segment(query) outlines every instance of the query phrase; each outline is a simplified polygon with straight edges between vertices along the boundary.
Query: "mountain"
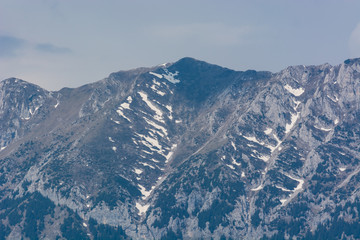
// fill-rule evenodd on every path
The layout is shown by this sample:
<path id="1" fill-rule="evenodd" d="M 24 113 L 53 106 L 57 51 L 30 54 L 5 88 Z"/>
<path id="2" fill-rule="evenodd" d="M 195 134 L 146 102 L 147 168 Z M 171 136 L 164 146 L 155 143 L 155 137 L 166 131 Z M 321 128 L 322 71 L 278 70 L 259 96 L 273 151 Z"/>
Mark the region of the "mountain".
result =
<path id="1" fill-rule="evenodd" d="M 65 88 L 55 92 L 47 91 L 37 86 L 15 78 L 3 80 L 0 84 L 0 239 L 178 239 L 289 239 L 360 238 L 359 210 L 360 204 L 360 59 L 350 59 L 339 65 L 301 66 L 289 67 L 278 73 L 247 71 L 235 71 L 190 58 L 184 58 L 174 63 L 113 73 L 103 80 L 74 89 Z"/>

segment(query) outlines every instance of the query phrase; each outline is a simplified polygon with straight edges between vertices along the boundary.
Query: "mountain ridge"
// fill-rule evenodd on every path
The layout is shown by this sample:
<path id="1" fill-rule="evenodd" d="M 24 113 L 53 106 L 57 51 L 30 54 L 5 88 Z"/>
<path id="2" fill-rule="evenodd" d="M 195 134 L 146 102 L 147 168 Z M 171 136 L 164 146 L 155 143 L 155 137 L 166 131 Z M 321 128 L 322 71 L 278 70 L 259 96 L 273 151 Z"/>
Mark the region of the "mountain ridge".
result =
<path id="1" fill-rule="evenodd" d="M 359 144 L 360 64 L 359 59 L 346 60 L 341 65 L 297 66 L 289 67 L 277 73 L 249 71 L 236 71 L 189 58 L 183 58 L 175 63 L 112 73 L 105 79 L 73 89 L 67 88 L 51 92 L 15 79 L 1 81 L 16 86 L 10 91 L 0 90 L 1 103 L 0 110 L 7 116 L 1 120 L 0 191 L 1 237 L 14 238 L 23 237 L 66 238 L 77 237 L 83 239 L 107 238 L 111 235 L 120 238 L 246 238 L 315 238 L 325 236 L 324 230 L 341 224 L 352 227 L 331 234 L 338 237 L 345 236 L 357 238 L 357 207 L 360 201 L 359 168 Z M 36 210 L 35 203 L 43 202 L 43 208 Z M 344 211 L 345 204 L 352 212 Z M 37 219 L 35 226 L 31 218 Z"/>

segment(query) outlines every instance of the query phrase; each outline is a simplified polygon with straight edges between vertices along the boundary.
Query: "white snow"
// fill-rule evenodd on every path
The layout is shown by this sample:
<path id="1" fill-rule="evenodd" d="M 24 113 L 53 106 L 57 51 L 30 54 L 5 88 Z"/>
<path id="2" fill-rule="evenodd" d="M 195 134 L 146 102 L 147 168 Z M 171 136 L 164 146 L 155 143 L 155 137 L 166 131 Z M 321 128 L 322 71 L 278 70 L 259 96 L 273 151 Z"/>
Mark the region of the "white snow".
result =
<path id="1" fill-rule="evenodd" d="M 155 114 L 154 119 L 160 122 L 163 122 L 164 124 L 163 115 L 162 111 L 151 102 L 148 98 L 147 94 L 146 94 L 142 92 L 138 92 L 138 93 L 141 97 L 144 102 L 148 105 L 150 109 L 154 111 L 156 115 Z"/>
<path id="2" fill-rule="evenodd" d="M 169 112 L 170 113 L 169 118 L 171 121 L 173 119 L 172 112 L 173 112 L 172 107 L 173 106 L 167 105 L 165 106 Z"/>
<path id="3" fill-rule="evenodd" d="M 143 170 L 135 168 L 134 169 L 135 173 L 138 175 L 140 175 L 143 171 Z"/>
<path id="4" fill-rule="evenodd" d="M 141 192 L 143 196 L 142 198 L 145 199 L 149 196 L 150 196 L 151 193 L 155 187 L 154 185 L 148 192 L 145 188 L 146 187 L 141 186 L 143 185 L 138 184 L 139 189 L 140 187 L 140 192 Z"/>
<path id="5" fill-rule="evenodd" d="M 280 144 L 281 146 L 282 142 L 281 140 L 280 142 L 280 140 L 275 133 L 274 135 L 273 133 L 273 136 L 277 142 L 277 145 L 274 147 L 270 145 L 266 145 L 266 147 L 270 149 L 271 152 L 273 152 L 277 149 L 281 150 Z"/>
<path id="6" fill-rule="evenodd" d="M 153 154 L 152 152 L 149 152 L 145 150 L 140 150 L 143 152 L 150 155 L 154 155 Z"/>
<path id="7" fill-rule="evenodd" d="M 175 120 L 176 125 L 177 124 L 182 122 L 182 120 Z"/>
<path id="8" fill-rule="evenodd" d="M 300 114 L 298 111 L 297 114 L 292 114 L 291 112 L 291 122 L 290 124 L 286 124 L 285 128 L 286 128 L 285 132 L 286 134 L 289 133 L 294 126 L 296 122 L 300 115 Z"/>
<path id="9" fill-rule="evenodd" d="M 276 185 L 275 187 L 282 190 L 283 191 L 288 192 L 292 192 L 292 190 L 287 189 L 283 187 L 279 186 Z"/>
<path id="10" fill-rule="evenodd" d="M 281 204 L 284 205 L 284 203 L 288 200 L 286 199 L 280 199 Z"/>
<path id="11" fill-rule="evenodd" d="M 150 205 L 149 204 L 141 205 L 141 204 L 137 202 L 136 205 L 137 210 L 138 208 L 139 214 L 139 215 L 143 215 L 148 209 Z"/>
<path id="12" fill-rule="evenodd" d="M 139 163 L 145 166 L 147 166 L 153 169 L 155 169 L 155 167 L 146 163 L 142 162 Z"/>
<path id="13" fill-rule="evenodd" d="M 160 74 L 155 73 L 150 71 L 149 74 L 150 74 L 156 77 L 161 79 L 163 76 Z"/>
<path id="14" fill-rule="evenodd" d="M 227 166 L 233 170 L 235 170 L 235 167 L 231 165 L 227 164 L 225 165 Z"/>
<path id="15" fill-rule="evenodd" d="M 257 187 L 249 190 L 254 191 L 258 191 L 262 189 L 263 189 L 264 186 L 262 185 L 260 185 Z"/>
<path id="16" fill-rule="evenodd" d="M 152 90 L 161 96 L 163 96 L 167 93 L 161 91 L 157 89 L 155 85 L 152 85 L 151 88 Z"/>
<path id="17" fill-rule="evenodd" d="M 54 108 L 57 108 L 60 102 L 58 100 L 55 106 L 54 104 Z"/>
<path id="18" fill-rule="evenodd" d="M 261 145 L 264 145 L 264 143 L 260 142 L 255 138 L 257 137 L 249 136 L 251 137 L 243 136 L 244 138 L 250 141 L 255 142 Z"/>
<path id="19" fill-rule="evenodd" d="M 224 154 L 221 158 L 221 160 L 225 160 L 226 158 L 226 156 Z"/>
<path id="20" fill-rule="evenodd" d="M 115 153 L 117 149 L 115 146 L 114 147 L 113 145 L 112 149 Z"/>
<path id="21" fill-rule="evenodd" d="M 87 225 L 84 221 L 83 223 L 83 226 L 86 227 L 87 227 Z"/>
<path id="22" fill-rule="evenodd" d="M 126 117 L 120 108 L 116 111 L 119 115 L 120 116 L 124 118 L 130 122 L 132 121 L 127 117 Z"/>
<path id="23" fill-rule="evenodd" d="M 342 172 L 346 170 L 346 167 L 341 167 L 338 169 Z"/>
<path id="24" fill-rule="evenodd" d="M 237 151 L 237 149 L 233 141 L 231 141 L 231 144 L 235 151 Z"/>
<path id="25" fill-rule="evenodd" d="M 115 120 L 112 118 L 110 118 L 110 120 L 119 125 L 122 124 L 120 122 Z"/>
<path id="26" fill-rule="evenodd" d="M 167 69 L 164 69 L 164 70 L 166 74 L 162 74 L 163 77 L 170 82 L 174 84 L 178 83 L 181 81 L 179 80 L 174 78 L 178 75 L 178 71 L 177 71 L 174 73 L 169 72 Z"/>
<path id="27" fill-rule="evenodd" d="M 109 141 L 114 143 L 115 141 L 110 137 L 108 137 Z"/>
<path id="28" fill-rule="evenodd" d="M 266 162 L 270 159 L 269 156 L 264 156 L 260 155 L 258 158 L 264 161 L 265 162 Z"/>
<path id="29" fill-rule="evenodd" d="M 340 122 L 339 121 L 337 118 L 334 122 L 335 126 L 336 125 Z"/>
<path id="30" fill-rule="evenodd" d="M 168 134 L 167 129 L 166 129 L 162 126 L 161 126 L 158 124 L 157 124 L 154 122 L 144 117 L 145 121 L 150 125 L 157 129 L 161 130 L 163 133 L 164 134 L 158 134 L 163 137 L 165 135 L 167 136 Z"/>
<path id="31" fill-rule="evenodd" d="M 242 178 L 246 177 L 245 176 L 245 172 L 242 172 L 241 175 Z"/>
<path id="32" fill-rule="evenodd" d="M 267 135 L 271 134 L 272 130 L 271 128 L 265 128 L 267 129 L 263 132 Z"/>
<path id="33" fill-rule="evenodd" d="M 335 103 L 339 102 L 338 101 L 338 100 L 337 96 L 333 96 L 336 98 L 333 98 L 328 95 L 327 96 L 328 98 Z"/>
<path id="34" fill-rule="evenodd" d="M 295 189 L 292 191 L 297 192 L 303 190 L 303 188 L 304 180 L 295 178 L 289 175 L 285 175 L 290 178 L 291 178 L 291 179 L 299 182 L 299 183 Z"/>
<path id="35" fill-rule="evenodd" d="M 88 204 L 86 205 L 88 209 L 91 205 L 89 204 Z"/>
<path id="36" fill-rule="evenodd" d="M 232 164 L 239 166 L 241 166 L 241 164 L 237 162 L 236 161 L 233 156 L 232 158 L 231 156 L 232 160 Z"/>
<path id="37" fill-rule="evenodd" d="M 298 101 L 294 100 L 294 102 L 296 106 L 295 105 L 295 109 L 296 111 L 298 107 L 301 103 L 301 101 Z"/>
<path id="38" fill-rule="evenodd" d="M 332 128 L 328 128 L 318 127 L 314 126 L 315 128 L 323 131 L 329 131 L 334 130 Z"/>
<path id="39" fill-rule="evenodd" d="M 284 87 L 286 90 L 295 96 L 299 96 L 303 94 L 304 93 L 304 89 L 302 88 L 295 89 L 290 86 L 291 85 L 286 84 Z"/>
<path id="40" fill-rule="evenodd" d="M 130 104 L 126 102 L 123 103 L 119 106 L 123 109 L 130 109 Z"/>
<path id="41" fill-rule="evenodd" d="M 171 152 L 170 150 L 169 153 L 165 156 L 166 160 L 165 163 L 167 163 L 169 161 L 173 154 L 175 149 L 177 146 L 177 144 L 173 144 L 171 148 Z"/>
<path id="42" fill-rule="evenodd" d="M 158 140 L 149 136 L 143 136 L 144 139 L 153 146 L 159 149 L 160 151 L 162 148 L 163 147 L 159 144 Z"/>
<path id="43" fill-rule="evenodd" d="M 151 158 L 150 160 L 156 163 L 159 163 L 159 161 L 154 159 L 155 158 Z"/>
<path id="44" fill-rule="evenodd" d="M 158 86 L 161 86 L 161 83 L 157 81 L 155 80 L 157 79 L 153 79 L 153 83 Z"/>
<path id="45" fill-rule="evenodd" d="M 1 147 L 0 150 L 1 151 L 2 151 L 8 146 L 3 146 L 5 147 Z"/>

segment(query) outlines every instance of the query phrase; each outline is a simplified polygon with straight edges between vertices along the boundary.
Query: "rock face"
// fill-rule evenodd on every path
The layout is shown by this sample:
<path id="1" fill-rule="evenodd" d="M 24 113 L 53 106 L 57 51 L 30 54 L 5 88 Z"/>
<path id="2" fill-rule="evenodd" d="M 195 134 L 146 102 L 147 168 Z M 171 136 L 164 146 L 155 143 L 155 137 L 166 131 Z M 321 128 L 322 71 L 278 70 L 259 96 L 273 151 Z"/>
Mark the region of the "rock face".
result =
<path id="1" fill-rule="evenodd" d="M 185 57 L 175 63 L 114 73 L 101 81 L 74 89 L 65 88 L 57 92 L 50 92 L 18 79 L 6 79 L 0 85 L 0 239 L 40 238 L 91 239 L 172 239 L 177 238 L 194 239 L 235 239 L 350 238 L 360 238 L 360 109 L 360 59 L 347 60 L 338 66 L 326 64 L 319 66 L 294 66 L 277 73 L 249 71 L 238 72 Z"/>

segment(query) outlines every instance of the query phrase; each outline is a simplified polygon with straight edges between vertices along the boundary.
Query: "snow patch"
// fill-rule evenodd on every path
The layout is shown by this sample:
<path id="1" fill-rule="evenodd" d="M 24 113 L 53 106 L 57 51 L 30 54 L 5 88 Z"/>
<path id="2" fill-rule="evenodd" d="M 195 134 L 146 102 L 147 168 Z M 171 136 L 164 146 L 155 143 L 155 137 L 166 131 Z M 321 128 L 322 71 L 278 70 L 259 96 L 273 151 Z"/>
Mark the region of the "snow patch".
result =
<path id="1" fill-rule="evenodd" d="M 134 172 L 138 175 L 140 175 L 143 171 L 144 170 L 140 169 L 134 168 Z"/>
<path id="2" fill-rule="evenodd" d="M 346 170 L 346 167 L 341 167 L 338 169 L 342 172 Z"/>
<path id="3" fill-rule="evenodd" d="M 4 146 L 0 148 L 0 151 L 2 151 L 8 146 Z"/>
<path id="4" fill-rule="evenodd" d="M 239 166 L 241 166 L 241 164 L 237 162 L 236 161 L 234 157 L 230 157 L 232 158 L 232 164 Z"/>
<path id="5" fill-rule="evenodd" d="M 158 124 L 144 117 L 145 121 L 150 125 L 157 129 L 161 130 L 164 133 L 162 134 L 158 134 L 163 137 L 165 135 L 167 136 L 168 134 L 167 129 L 166 129 L 162 126 L 161 126 Z"/>
<path id="6" fill-rule="evenodd" d="M 139 214 L 140 215 L 142 215 L 147 212 L 148 209 L 150 205 L 149 204 L 141 205 L 141 204 L 137 202 L 136 205 L 137 210 L 138 208 Z"/>
<path id="7" fill-rule="evenodd" d="M 243 136 L 244 138 L 250 141 L 255 142 L 261 145 L 264 145 L 264 143 L 260 142 L 255 138 L 257 137 L 249 136 L 251 137 Z"/>
<path id="8" fill-rule="evenodd" d="M 177 124 L 182 122 L 182 120 L 175 120 L 176 125 Z"/>
<path id="9" fill-rule="evenodd" d="M 147 166 L 153 169 L 155 169 L 155 167 L 149 164 L 142 162 L 139 163 L 145 166 Z M 145 157 L 144 156 L 144 158 L 145 158 Z"/>
<path id="10" fill-rule="evenodd" d="M 143 196 L 142 198 L 145 199 L 149 196 L 150 196 L 151 193 L 155 187 L 154 185 L 148 192 L 145 188 L 146 187 L 141 186 L 143 185 L 138 184 L 139 189 L 140 187 L 140 192 L 141 192 Z"/>
<path id="11" fill-rule="evenodd" d="M 227 166 L 233 170 L 235 170 L 235 167 L 231 165 L 227 164 L 225 165 Z"/>
<path id="12" fill-rule="evenodd" d="M 339 121 L 337 118 L 334 122 L 335 126 L 336 125 L 340 122 Z"/>
<path id="13" fill-rule="evenodd" d="M 117 149 L 117 147 L 113 146 L 112 149 L 115 153 Z"/>
<path id="14" fill-rule="evenodd" d="M 286 128 L 285 132 L 286 134 L 289 133 L 294 126 L 300 115 L 300 114 L 298 111 L 297 114 L 292 114 L 291 112 L 291 122 L 290 124 L 286 124 L 285 128 Z"/>
<path id="15" fill-rule="evenodd" d="M 155 85 L 153 85 L 152 84 L 151 89 L 159 95 L 162 96 L 163 96 L 167 93 L 161 91 L 157 89 Z"/>
<path id="16" fill-rule="evenodd" d="M 171 152 L 170 150 L 169 153 L 165 156 L 166 160 L 165 163 L 167 163 L 169 161 L 173 154 L 175 149 L 177 146 L 177 144 L 173 144 L 171 148 Z"/>
<path id="17" fill-rule="evenodd" d="M 267 129 L 263 132 L 267 135 L 271 134 L 272 130 L 271 128 L 265 128 Z"/>
<path id="18" fill-rule="evenodd" d="M 264 186 L 262 185 L 260 185 L 257 187 L 249 190 L 254 191 L 258 191 L 262 189 L 263 189 Z"/>
<path id="19" fill-rule="evenodd" d="M 125 116 L 121 109 L 119 109 L 115 112 L 119 113 L 117 114 L 122 117 L 128 121 L 131 122 L 131 120 L 127 117 Z M 120 123 L 121 122 L 117 123 L 120 124 Z"/>
<path id="20" fill-rule="evenodd" d="M 302 88 L 295 89 L 290 86 L 291 85 L 286 84 L 284 87 L 286 90 L 295 96 L 299 96 L 303 94 L 304 93 L 304 89 Z"/>
<path id="21" fill-rule="evenodd" d="M 241 177 L 244 178 L 245 177 L 245 173 L 244 170 L 241 174 Z"/>
<path id="22" fill-rule="evenodd" d="M 115 141 L 110 137 L 108 137 L 108 139 L 109 141 L 114 143 Z"/>
<path id="23" fill-rule="evenodd" d="M 326 128 L 318 127 L 314 126 L 315 128 L 323 131 L 328 131 L 326 132 L 333 130 L 332 128 Z"/>
<path id="24" fill-rule="evenodd" d="M 149 74 L 150 74 L 156 77 L 161 79 L 162 78 L 164 77 L 160 74 L 155 73 L 150 71 Z"/>
<path id="25" fill-rule="evenodd" d="M 338 100 L 337 96 L 333 96 L 336 98 L 333 98 L 328 95 L 327 96 L 328 98 L 335 103 L 339 102 L 338 101 Z"/>
<path id="26" fill-rule="evenodd" d="M 115 120 L 111 118 L 110 119 L 110 120 L 119 125 L 122 124 L 120 122 Z"/>
<path id="27" fill-rule="evenodd" d="M 123 103 L 119 106 L 123 109 L 130 109 L 130 104 L 126 102 Z"/>
<path id="28" fill-rule="evenodd" d="M 303 190 L 303 188 L 304 180 L 295 178 L 289 175 L 285 175 L 290 178 L 291 178 L 291 179 L 299 182 L 299 183 L 295 189 L 294 188 L 293 192 L 298 192 L 302 190 Z"/>
<path id="29" fill-rule="evenodd" d="M 282 190 L 283 191 L 288 192 L 292 192 L 292 190 L 287 189 L 283 187 L 279 186 L 276 185 L 275 187 Z"/>
<path id="30" fill-rule="evenodd" d="M 138 92 L 138 93 L 141 97 L 143 101 L 147 104 L 150 109 L 155 112 L 156 116 L 155 114 L 154 119 L 160 122 L 163 122 L 164 124 L 163 115 L 162 111 L 151 102 L 148 98 L 147 94 L 146 94 L 142 92 Z"/>
<path id="31" fill-rule="evenodd" d="M 266 162 L 270 159 L 269 156 L 264 156 L 260 155 L 258 158 L 264 161 L 265 162 Z"/>
<path id="32" fill-rule="evenodd" d="M 231 144 L 235 151 L 237 151 L 237 149 L 233 141 L 231 141 Z"/>
<path id="33" fill-rule="evenodd" d="M 177 71 L 174 73 L 169 72 L 167 69 L 164 69 L 164 70 L 166 74 L 162 74 L 163 77 L 170 82 L 174 84 L 176 84 L 180 82 L 180 80 L 174 78 L 178 75 L 179 72 Z"/>

